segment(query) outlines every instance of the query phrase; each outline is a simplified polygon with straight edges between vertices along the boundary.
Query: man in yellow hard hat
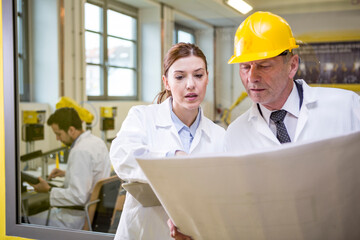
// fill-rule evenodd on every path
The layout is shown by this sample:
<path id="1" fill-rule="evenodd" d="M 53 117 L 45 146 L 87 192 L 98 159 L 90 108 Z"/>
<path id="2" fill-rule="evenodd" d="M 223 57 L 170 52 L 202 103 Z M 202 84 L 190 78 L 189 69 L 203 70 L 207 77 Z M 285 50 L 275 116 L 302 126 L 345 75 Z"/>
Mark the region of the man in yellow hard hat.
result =
<path id="1" fill-rule="evenodd" d="M 225 137 L 225 149 L 230 152 L 239 153 L 253 152 L 284 143 L 315 140 L 344 134 L 360 130 L 360 99 L 358 95 L 350 91 L 326 88 L 315 88 L 308 86 L 304 80 L 300 79 L 294 81 L 294 77 L 297 71 L 299 63 L 299 58 L 292 50 L 299 47 L 296 43 L 289 25 L 283 18 L 268 12 L 256 12 L 243 21 L 236 32 L 234 46 L 234 55 L 230 58 L 229 63 L 240 63 L 239 72 L 242 82 L 249 96 L 253 102 L 253 106 L 246 112 L 229 125 Z M 192 238 L 181 233 L 171 221 L 168 221 L 172 238 L 179 240 L 189 240 Z"/>
<path id="2" fill-rule="evenodd" d="M 294 80 L 299 64 L 299 56 L 293 53 L 293 49 L 298 48 L 289 25 L 283 18 L 269 12 L 256 12 L 243 21 L 236 32 L 234 44 L 234 55 L 229 59 L 230 64 L 239 63 L 239 73 L 243 84 L 253 104 L 249 110 L 235 120 L 228 128 L 225 140 L 225 147 L 227 151 L 244 153 L 250 151 L 254 151 L 290 142 L 319 140 L 353 132 L 360 131 L 360 103 L 359 96 L 353 92 L 332 88 L 311 87 L 302 79 Z"/>

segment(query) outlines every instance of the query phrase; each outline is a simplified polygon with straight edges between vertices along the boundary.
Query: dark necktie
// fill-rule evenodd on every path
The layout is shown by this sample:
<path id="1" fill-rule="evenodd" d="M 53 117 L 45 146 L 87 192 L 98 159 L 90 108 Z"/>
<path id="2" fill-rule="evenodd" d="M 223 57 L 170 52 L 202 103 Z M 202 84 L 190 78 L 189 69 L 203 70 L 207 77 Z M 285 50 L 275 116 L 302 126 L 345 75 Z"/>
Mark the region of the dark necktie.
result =
<path id="1" fill-rule="evenodd" d="M 277 110 L 279 111 L 272 112 L 270 116 L 270 119 L 275 122 L 276 128 L 276 135 L 281 144 L 289 142 L 291 142 L 291 141 L 286 128 L 283 121 L 287 113 L 287 111 L 285 110 Z"/>

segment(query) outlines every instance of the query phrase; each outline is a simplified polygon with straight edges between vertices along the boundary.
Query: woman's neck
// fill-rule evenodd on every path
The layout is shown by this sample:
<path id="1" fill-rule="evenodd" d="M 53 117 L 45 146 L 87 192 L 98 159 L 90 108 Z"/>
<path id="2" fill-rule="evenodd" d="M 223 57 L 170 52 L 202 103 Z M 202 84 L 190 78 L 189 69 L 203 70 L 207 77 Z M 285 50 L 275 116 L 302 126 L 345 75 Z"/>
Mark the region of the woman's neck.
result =
<path id="1" fill-rule="evenodd" d="M 173 111 L 178 118 L 187 126 L 190 127 L 195 121 L 198 114 L 199 109 L 190 110 L 188 109 L 174 109 L 173 107 Z"/>

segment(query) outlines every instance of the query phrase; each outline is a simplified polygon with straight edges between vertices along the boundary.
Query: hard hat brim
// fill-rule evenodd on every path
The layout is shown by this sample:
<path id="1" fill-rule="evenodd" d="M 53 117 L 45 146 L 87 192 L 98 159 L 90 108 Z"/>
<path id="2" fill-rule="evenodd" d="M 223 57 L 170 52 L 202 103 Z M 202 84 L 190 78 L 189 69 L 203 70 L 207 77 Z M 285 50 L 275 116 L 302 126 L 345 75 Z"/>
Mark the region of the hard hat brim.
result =
<path id="1" fill-rule="evenodd" d="M 268 52 L 266 52 L 243 54 L 241 56 L 237 56 L 233 55 L 228 61 L 228 64 L 240 63 L 253 61 L 266 59 L 275 57 L 277 56 L 286 50 L 291 50 L 300 46 L 296 45 L 291 49 L 279 49 L 274 51 Z"/>

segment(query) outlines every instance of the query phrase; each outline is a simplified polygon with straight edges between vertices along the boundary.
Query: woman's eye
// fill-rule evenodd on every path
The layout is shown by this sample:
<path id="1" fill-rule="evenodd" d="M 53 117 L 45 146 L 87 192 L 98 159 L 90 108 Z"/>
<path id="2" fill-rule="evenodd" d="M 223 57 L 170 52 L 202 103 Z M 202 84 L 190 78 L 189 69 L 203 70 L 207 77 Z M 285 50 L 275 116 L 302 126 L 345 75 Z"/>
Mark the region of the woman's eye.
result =
<path id="1" fill-rule="evenodd" d="M 198 78 L 202 78 L 203 76 L 203 74 L 196 74 L 195 77 Z"/>
<path id="2" fill-rule="evenodd" d="M 183 76 L 179 75 L 180 76 L 175 76 L 175 79 L 179 80 L 183 79 Z"/>

